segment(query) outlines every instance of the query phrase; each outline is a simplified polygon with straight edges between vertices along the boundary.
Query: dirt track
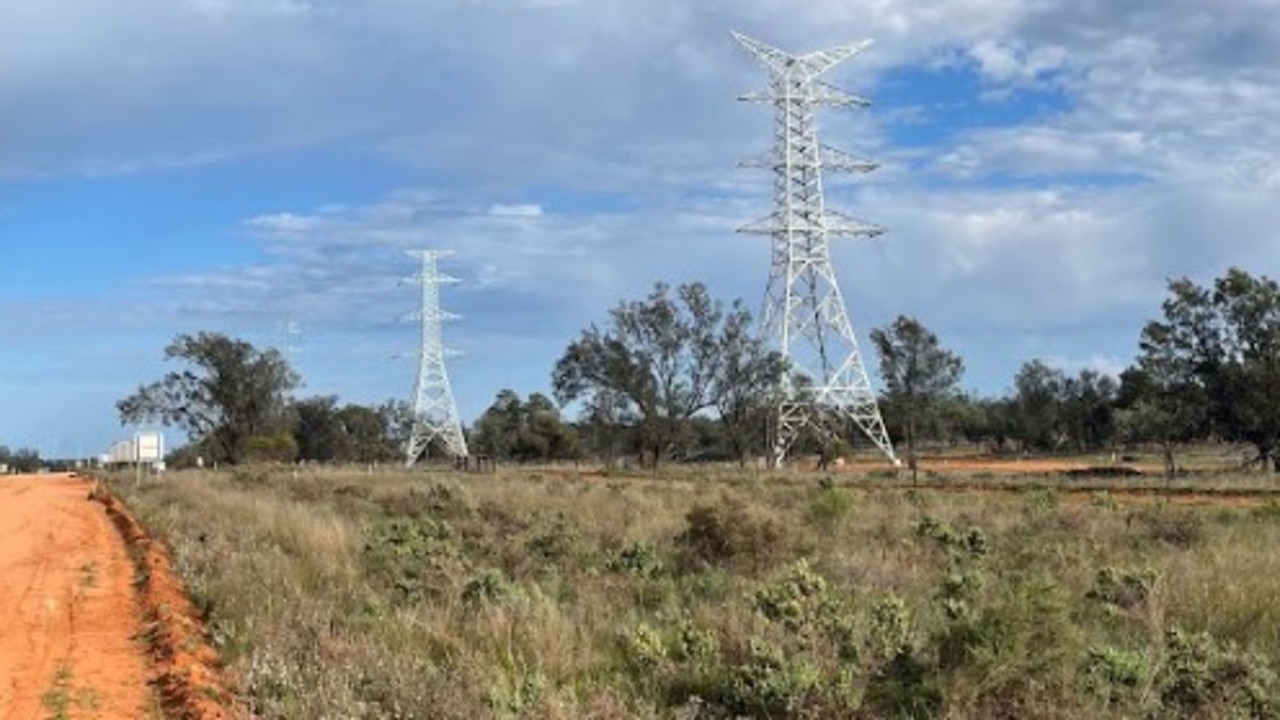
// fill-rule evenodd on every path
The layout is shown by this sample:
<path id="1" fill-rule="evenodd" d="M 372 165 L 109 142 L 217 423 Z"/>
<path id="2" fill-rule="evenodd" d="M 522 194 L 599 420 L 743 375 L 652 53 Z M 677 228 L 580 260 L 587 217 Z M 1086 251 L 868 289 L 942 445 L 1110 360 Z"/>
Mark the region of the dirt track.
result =
<path id="1" fill-rule="evenodd" d="M 62 476 L 0 478 L 0 720 L 33 720 L 54 717 L 115 719 L 160 717 L 149 683 L 153 674 L 140 637 L 143 627 L 132 585 L 134 569 L 123 542 L 101 505 L 89 500 L 92 481 Z"/>

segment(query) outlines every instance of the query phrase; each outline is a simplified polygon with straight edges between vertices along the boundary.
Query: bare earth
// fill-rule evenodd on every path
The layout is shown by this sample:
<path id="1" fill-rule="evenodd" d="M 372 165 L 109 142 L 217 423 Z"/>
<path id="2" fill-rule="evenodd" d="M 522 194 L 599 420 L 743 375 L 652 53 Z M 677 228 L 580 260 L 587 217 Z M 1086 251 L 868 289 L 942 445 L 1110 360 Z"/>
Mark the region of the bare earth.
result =
<path id="1" fill-rule="evenodd" d="M 132 585 L 134 570 L 121 537 L 112 525 L 102 505 L 89 499 L 93 482 L 66 476 L 0 477 L 0 720 L 37 720 L 51 717 L 125 719 L 159 717 L 149 685 L 152 671 L 141 639 L 142 622 Z"/>

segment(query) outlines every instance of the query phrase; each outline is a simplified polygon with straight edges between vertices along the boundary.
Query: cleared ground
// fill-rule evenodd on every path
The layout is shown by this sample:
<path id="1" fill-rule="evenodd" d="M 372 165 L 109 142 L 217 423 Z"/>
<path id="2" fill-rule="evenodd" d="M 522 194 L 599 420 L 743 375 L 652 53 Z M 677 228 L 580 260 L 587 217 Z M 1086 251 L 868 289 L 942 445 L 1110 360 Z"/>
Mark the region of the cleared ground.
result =
<path id="1" fill-rule="evenodd" d="M 139 718 L 160 717 L 148 683 L 152 677 L 146 651 L 139 639 L 143 628 L 132 586 L 134 570 L 124 544 L 101 505 L 89 499 L 93 482 L 68 476 L 0 477 L 0 718 L 15 720 L 42 718 Z"/>

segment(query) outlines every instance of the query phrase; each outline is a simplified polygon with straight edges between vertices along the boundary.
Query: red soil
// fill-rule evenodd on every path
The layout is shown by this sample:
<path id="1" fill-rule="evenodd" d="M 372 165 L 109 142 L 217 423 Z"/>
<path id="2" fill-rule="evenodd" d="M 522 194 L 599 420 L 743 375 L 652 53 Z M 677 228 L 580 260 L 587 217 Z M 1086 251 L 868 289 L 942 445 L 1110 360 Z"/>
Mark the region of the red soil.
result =
<path id="1" fill-rule="evenodd" d="M 134 570 L 125 546 L 99 505 L 87 501 L 93 483 L 64 476 L 0 478 L 0 718 L 23 720 L 53 717 L 61 706 L 73 717 L 130 718 L 149 717 L 154 700 L 148 683 L 153 673 L 144 647 L 135 640 L 142 634 L 143 624 L 132 586 Z"/>
<path id="2" fill-rule="evenodd" d="M 48 717 L 88 717 L 106 720 L 167 717 L 188 720 L 219 720 L 238 716 L 218 671 L 217 657 L 205 642 L 202 628 L 162 546 L 151 540 L 121 504 L 90 480 L 65 475 L 0 478 L 0 720 L 41 720 Z"/>

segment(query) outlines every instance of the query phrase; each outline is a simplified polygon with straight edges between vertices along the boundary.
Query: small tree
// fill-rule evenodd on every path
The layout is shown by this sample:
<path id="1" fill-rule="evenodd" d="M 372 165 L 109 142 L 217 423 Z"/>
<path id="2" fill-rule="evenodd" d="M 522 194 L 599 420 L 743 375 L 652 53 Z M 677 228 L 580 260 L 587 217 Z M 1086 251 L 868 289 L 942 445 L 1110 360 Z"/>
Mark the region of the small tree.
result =
<path id="1" fill-rule="evenodd" d="M 890 326 L 872 330 L 871 338 L 879 353 L 881 374 L 886 384 L 891 401 L 901 409 L 913 482 L 917 480 L 918 470 L 916 446 L 918 424 L 926 414 L 934 411 L 941 400 L 955 394 L 957 385 L 964 369 L 962 358 L 941 347 L 938 338 L 915 318 L 900 315 Z"/>
<path id="2" fill-rule="evenodd" d="M 161 380 L 142 387 L 116 404 L 123 425 L 157 421 L 182 429 L 194 440 L 209 440 L 220 456 L 216 458 L 233 464 L 246 459 L 251 438 L 273 434 L 285 426 L 286 394 L 297 385 L 299 379 L 276 350 L 260 351 L 247 342 L 216 333 L 202 333 L 195 335 L 180 335 L 165 349 L 165 358 L 184 361 L 188 367 L 165 375 Z"/>

